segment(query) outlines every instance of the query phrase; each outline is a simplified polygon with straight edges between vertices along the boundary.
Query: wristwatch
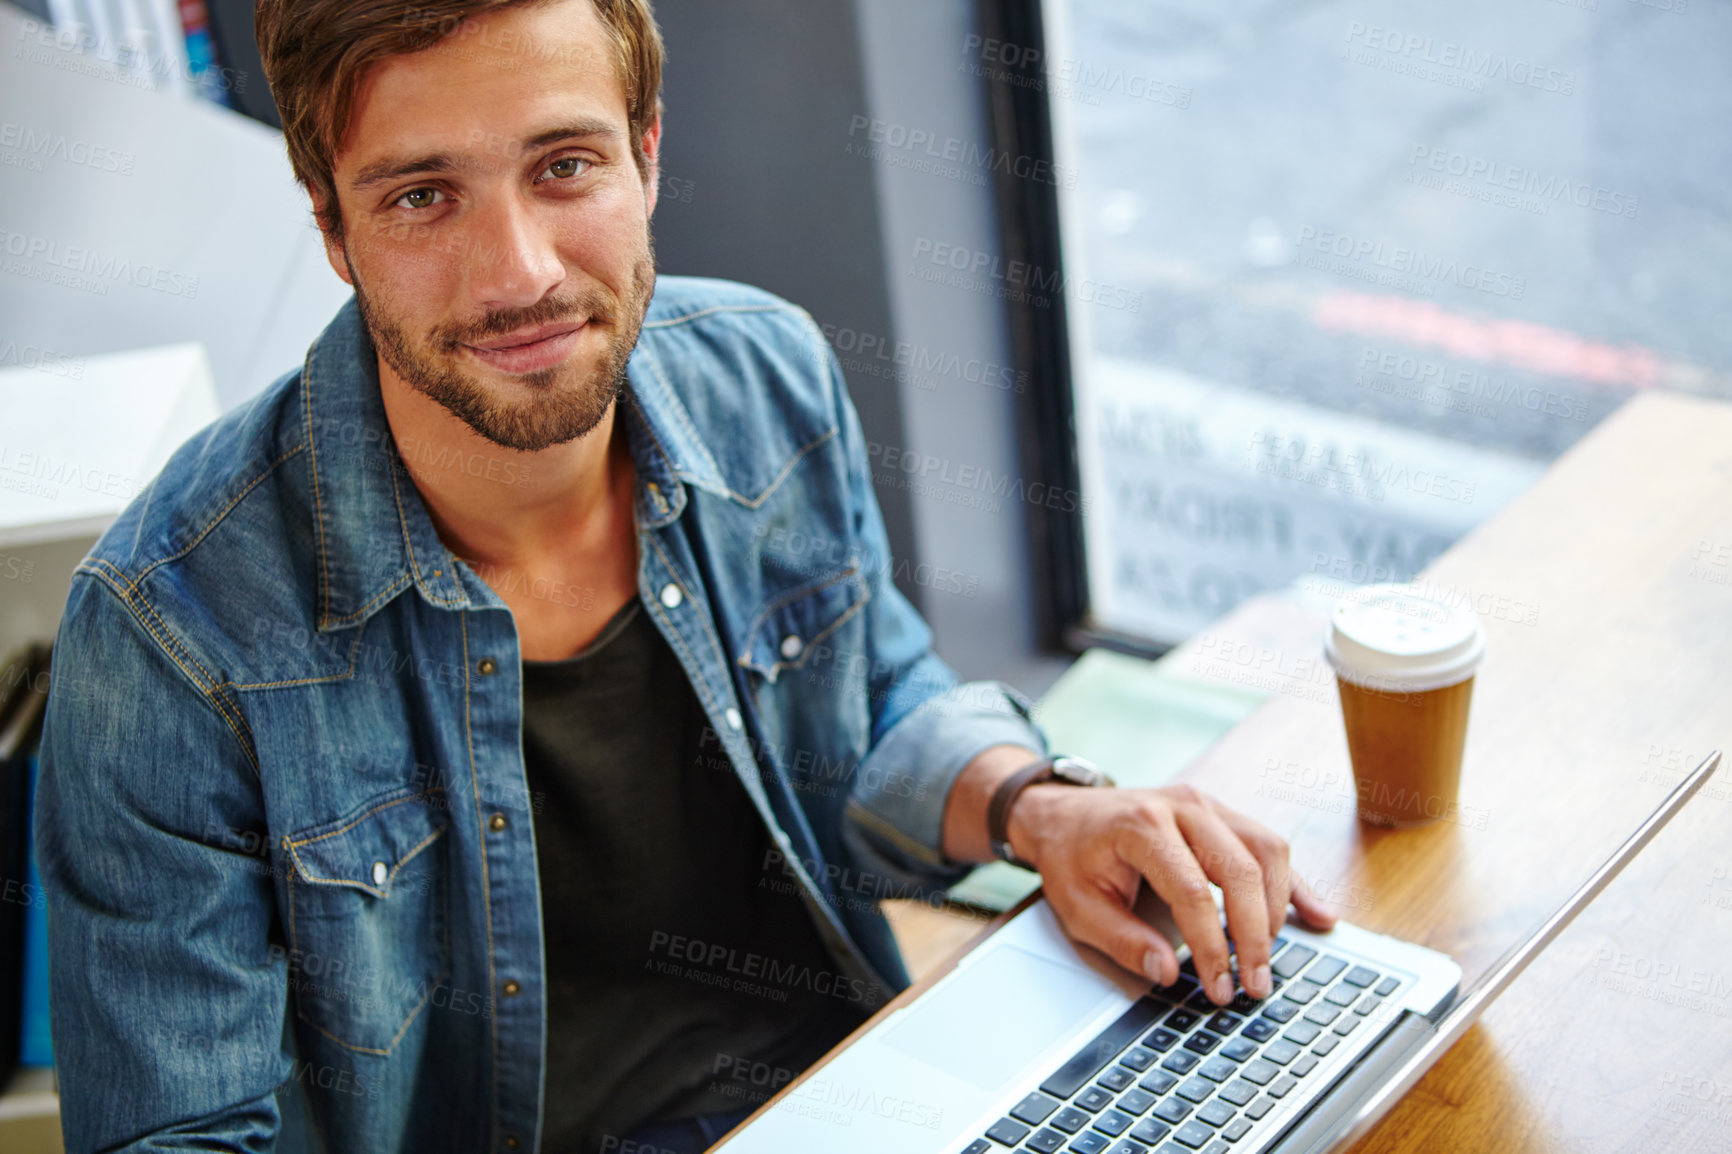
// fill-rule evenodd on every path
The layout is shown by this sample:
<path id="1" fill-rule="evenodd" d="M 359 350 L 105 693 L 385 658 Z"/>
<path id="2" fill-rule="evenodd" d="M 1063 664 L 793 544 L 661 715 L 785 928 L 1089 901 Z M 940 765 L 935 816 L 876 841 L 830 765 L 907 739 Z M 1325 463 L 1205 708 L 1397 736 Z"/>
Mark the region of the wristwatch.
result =
<path id="1" fill-rule="evenodd" d="M 1047 782 L 1088 787 L 1114 786 L 1113 780 L 1088 761 L 1081 758 L 1053 754 L 1017 771 L 999 785 L 990 799 L 987 817 L 989 838 L 993 854 L 1002 860 L 1032 871 L 1035 867 L 1019 858 L 1009 845 L 1008 818 L 1013 803 L 1023 790 L 1032 785 Z"/>

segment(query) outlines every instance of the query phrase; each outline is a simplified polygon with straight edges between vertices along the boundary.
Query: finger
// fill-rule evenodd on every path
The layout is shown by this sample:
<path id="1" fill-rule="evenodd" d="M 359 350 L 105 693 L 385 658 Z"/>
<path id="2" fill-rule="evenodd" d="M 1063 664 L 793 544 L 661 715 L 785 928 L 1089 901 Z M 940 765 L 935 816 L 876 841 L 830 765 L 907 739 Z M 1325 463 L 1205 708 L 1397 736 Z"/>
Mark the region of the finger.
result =
<path id="1" fill-rule="evenodd" d="M 1258 822 L 1210 798 L 1211 807 L 1219 818 L 1237 835 L 1258 861 L 1263 873 L 1264 896 L 1268 911 L 1270 935 L 1277 935 L 1285 921 L 1292 884 L 1289 847 L 1286 841 Z"/>
<path id="2" fill-rule="evenodd" d="M 1339 917 L 1330 905 L 1314 893 L 1308 885 L 1297 873 L 1293 873 L 1292 898 L 1293 905 L 1303 923 L 1313 928 L 1327 930 L 1334 927 Z"/>
<path id="3" fill-rule="evenodd" d="M 1209 805 L 1179 808 L 1174 812 L 1180 828 L 1200 860 L 1205 873 L 1222 889 L 1227 919 L 1239 965 L 1240 979 L 1252 997 L 1265 998 L 1272 992 L 1269 969 L 1271 942 L 1268 909 L 1262 869 L 1255 856 Z M 1217 997 L 1217 984 L 1205 985 L 1218 1005 L 1231 1000 L 1232 986 L 1230 974 L 1225 984 L 1226 997 Z"/>
<path id="4" fill-rule="evenodd" d="M 1177 980 L 1179 963 L 1172 947 L 1158 932 L 1128 910 L 1118 897 L 1086 885 L 1065 889 L 1047 889 L 1047 899 L 1067 931 L 1074 938 L 1097 949 L 1131 972 L 1141 974 L 1159 985 L 1170 986 Z"/>
<path id="5" fill-rule="evenodd" d="M 1223 1005 L 1232 998 L 1228 948 L 1208 879 L 1167 809 L 1154 807 L 1134 831 L 1125 833 L 1115 848 L 1121 858 L 1139 870 L 1171 910 L 1175 924 L 1190 947 L 1199 978 L 1212 1001 Z"/>

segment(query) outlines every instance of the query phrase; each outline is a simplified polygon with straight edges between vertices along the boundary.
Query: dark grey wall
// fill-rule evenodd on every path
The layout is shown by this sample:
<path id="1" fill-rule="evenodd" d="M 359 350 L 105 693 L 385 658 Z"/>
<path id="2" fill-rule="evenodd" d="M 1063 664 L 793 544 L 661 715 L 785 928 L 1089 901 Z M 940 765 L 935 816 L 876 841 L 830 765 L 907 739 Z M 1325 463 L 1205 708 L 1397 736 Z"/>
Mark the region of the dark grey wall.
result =
<path id="1" fill-rule="evenodd" d="M 871 174 L 842 153 L 851 119 L 867 107 L 859 39 L 850 0 L 660 0 L 655 9 L 668 51 L 664 77 L 664 181 L 654 224 L 658 261 L 664 272 L 740 279 L 781 295 L 806 308 L 820 323 L 839 320 L 879 334 L 890 330 L 890 309 L 882 255 L 880 211 Z M 868 440 L 884 444 L 903 443 L 901 397 L 892 383 L 849 371 L 848 384 Z M 910 497 L 900 489 L 880 487 L 878 493 L 893 552 L 903 558 L 917 551 Z M 924 590 L 906 579 L 898 584 L 923 609 Z"/>

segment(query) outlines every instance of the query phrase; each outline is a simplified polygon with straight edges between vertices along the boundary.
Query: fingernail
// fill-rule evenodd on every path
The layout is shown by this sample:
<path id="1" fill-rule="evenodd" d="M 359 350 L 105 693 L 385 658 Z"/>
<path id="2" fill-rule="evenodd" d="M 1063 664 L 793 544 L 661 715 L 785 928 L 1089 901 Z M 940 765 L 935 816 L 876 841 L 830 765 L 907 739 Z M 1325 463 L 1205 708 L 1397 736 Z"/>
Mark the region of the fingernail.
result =
<path id="1" fill-rule="evenodd" d="M 1150 948 L 1145 954 L 1143 961 L 1143 971 L 1150 980 L 1160 985 L 1162 979 L 1161 968 L 1161 960 L 1158 952 Z"/>
<path id="2" fill-rule="evenodd" d="M 1252 983 L 1254 997 L 1265 998 L 1272 994 L 1271 971 L 1268 964 L 1258 965 L 1254 972 Z"/>
<path id="3" fill-rule="evenodd" d="M 1219 1004 L 1223 1004 L 1231 1000 L 1233 993 L 1233 981 L 1229 973 L 1223 972 L 1217 976 L 1212 985 L 1212 999 Z"/>

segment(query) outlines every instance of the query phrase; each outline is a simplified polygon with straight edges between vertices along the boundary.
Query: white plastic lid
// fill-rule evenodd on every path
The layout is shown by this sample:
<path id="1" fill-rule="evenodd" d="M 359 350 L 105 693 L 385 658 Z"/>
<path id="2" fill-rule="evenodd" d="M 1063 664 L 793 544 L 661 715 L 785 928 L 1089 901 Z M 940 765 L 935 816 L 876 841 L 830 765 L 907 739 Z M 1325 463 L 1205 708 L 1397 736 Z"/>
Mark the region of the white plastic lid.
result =
<path id="1" fill-rule="evenodd" d="M 1339 678 L 1365 687 L 1398 692 L 1423 692 L 1455 684 L 1474 674 L 1485 652 L 1484 632 L 1476 615 L 1465 604 L 1454 606 L 1421 595 L 1410 585 L 1386 584 L 1361 587 L 1344 596 L 1334 608 L 1324 653 Z"/>

